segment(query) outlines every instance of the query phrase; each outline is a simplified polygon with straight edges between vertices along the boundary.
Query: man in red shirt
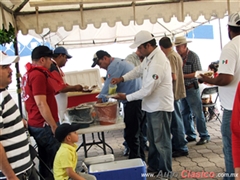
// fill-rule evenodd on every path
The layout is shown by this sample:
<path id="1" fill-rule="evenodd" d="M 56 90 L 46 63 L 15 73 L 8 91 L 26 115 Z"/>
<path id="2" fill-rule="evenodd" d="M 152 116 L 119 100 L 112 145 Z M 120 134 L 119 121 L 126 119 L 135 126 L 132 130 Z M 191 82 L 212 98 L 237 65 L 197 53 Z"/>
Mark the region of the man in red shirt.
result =
<path id="1" fill-rule="evenodd" d="M 57 151 L 61 144 L 54 138 L 54 134 L 56 129 L 59 122 L 57 110 L 57 106 L 55 98 L 55 92 L 57 91 L 52 83 L 51 74 L 49 70 L 52 62 L 51 59 L 53 53 L 48 47 L 44 46 L 37 46 L 32 52 L 32 64 L 29 63 L 26 65 L 27 71 L 23 78 L 23 98 L 25 102 L 26 110 L 28 114 L 28 125 L 30 134 L 33 136 L 37 144 L 38 148 L 39 155 L 47 165 L 51 168 L 53 167 L 53 162 L 55 155 Z M 48 172 L 40 162 L 39 167 L 40 172 L 45 179 L 53 179 L 52 173 Z"/>

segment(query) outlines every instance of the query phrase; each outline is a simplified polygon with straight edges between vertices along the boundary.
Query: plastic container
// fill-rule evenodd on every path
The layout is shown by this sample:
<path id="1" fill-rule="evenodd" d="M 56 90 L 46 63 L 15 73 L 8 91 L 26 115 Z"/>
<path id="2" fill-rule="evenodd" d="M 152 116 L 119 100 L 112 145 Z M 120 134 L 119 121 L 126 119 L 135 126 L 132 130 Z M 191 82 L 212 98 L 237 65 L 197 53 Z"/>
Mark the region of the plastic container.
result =
<path id="1" fill-rule="evenodd" d="M 146 173 L 146 168 L 143 162 L 140 158 L 136 159 L 132 159 L 117 161 L 107 163 L 95 164 L 89 166 L 89 174 L 90 174 L 94 175 L 97 179 L 98 180 L 146 180 L 146 176 L 141 176 Z"/>
<path id="2" fill-rule="evenodd" d="M 118 103 L 116 102 L 107 102 L 105 103 L 98 103 L 93 105 L 98 119 L 100 123 L 100 125 L 108 125 L 115 124 L 118 117 Z"/>
<path id="3" fill-rule="evenodd" d="M 66 72 L 64 78 L 67 84 L 73 85 L 80 84 L 84 86 L 88 86 L 90 87 L 94 85 L 96 85 L 100 88 L 99 91 L 102 87 L 101 79 L 100 75 L 100 73 L 99 69 L 95 68 L 94 69 L 90 69 L 79 71 Z"/>
<path id="4" fill-rule="evenodd" d="M 81 104 L 77 106 L 72 108 L 68 108 L 65 113 L 65 119 L 69 122 L 74 123 L 78 123 L 82 124 L 82 128 L 84 128 L 89 127 L 91 123 L 93 123 L 94 120 L 92 116 L 93 106 L 88 104 Z"/>
<path id="5" fill-rule="evenodd" d="M 107 162 L 113 162 L 114 160 L 114 155 L 112 154 L 108 154 L 106 155 L 102 155 L 94 157 L 89 157 L 84 159 L 84 163 L 87 165 L 97 164 Z"/>

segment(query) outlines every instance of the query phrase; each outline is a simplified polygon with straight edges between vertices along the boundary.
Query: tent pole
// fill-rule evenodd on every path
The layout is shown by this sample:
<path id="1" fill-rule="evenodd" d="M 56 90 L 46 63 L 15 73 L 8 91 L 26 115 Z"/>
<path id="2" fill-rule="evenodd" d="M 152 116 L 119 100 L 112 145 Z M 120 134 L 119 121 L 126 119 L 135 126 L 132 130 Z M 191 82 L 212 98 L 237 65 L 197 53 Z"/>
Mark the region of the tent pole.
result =
<path id="1" fill-rule="evenodd" d="M 21 93 L 20 80 L 21 74 L 20 76 L 19 66 L 19 62 L 17 62 L 16 64 L 15 62 L 16 73 L 17 91 L 18 98 L 19 110 L 22 117 L 23 117 L 22 108 Z M 14 45 L 15 55 L 16 55 L 20 54 L 18 52 L 18 46 L 17 35 L 16 33 L 15 40 L 15 41 L 13 45 Z"/>
<path id="2" fill-rule="evenodd" d="M 220 48 L 222 51 L 222 37 L 221 24 L 220 18 L 218 18 L 219 31 L 220 39 Z"/>

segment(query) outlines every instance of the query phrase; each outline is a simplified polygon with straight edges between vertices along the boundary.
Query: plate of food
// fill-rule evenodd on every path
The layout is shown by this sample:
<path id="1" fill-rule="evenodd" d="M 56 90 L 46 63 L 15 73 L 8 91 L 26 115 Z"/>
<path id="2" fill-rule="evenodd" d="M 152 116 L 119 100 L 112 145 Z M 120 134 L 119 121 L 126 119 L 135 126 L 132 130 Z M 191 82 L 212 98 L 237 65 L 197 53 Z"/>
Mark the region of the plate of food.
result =
<path id="1" fill-rule="evenodd" d="M 118 97 L 118 94 L 116 92 L 115 94 L 107 95 L 107 98 L 113 98 Z"/>
<path id="2" fill-rule="evenodd" d="M 213 71 L 196 71 L 195 74 L 196 79 L 197 78 L 201 78 L 200 74 L 202 74 L 209 77 L 213 77 L 213 73 L 214 75 Z"/>

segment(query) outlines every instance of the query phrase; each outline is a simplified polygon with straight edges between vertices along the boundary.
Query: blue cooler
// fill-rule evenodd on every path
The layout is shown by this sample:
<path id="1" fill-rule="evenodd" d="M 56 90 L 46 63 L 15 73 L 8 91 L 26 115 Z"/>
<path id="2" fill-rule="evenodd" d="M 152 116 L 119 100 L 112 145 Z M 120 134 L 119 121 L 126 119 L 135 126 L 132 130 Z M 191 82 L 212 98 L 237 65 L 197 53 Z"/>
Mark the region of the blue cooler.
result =
<path id="1" fill-rule="evenodd" d="M 139 158 L 137 159 L 132 159 L 117 161 L 105 163 L 98 164 L 94 164 L 89 166 L 89 174 L 90 174 L 94 175 L 97 179 L 98 180 L 146 180 L 146 169 L 145 165 L 141 159 Z"/>

